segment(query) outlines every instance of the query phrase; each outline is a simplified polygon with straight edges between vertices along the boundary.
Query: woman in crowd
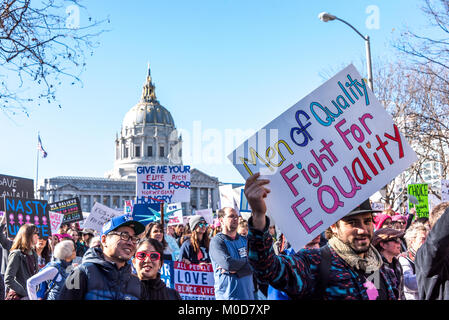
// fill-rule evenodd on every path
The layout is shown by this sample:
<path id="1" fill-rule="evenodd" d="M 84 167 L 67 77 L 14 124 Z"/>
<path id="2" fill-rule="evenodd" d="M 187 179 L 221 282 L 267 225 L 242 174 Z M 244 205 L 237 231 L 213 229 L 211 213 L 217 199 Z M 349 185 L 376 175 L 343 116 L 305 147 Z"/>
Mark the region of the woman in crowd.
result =
<path id="1" fill-rule="evenodd" d="M 415 255 L 417 251 L 425 241 L 427 237 L 429 231 L 429 227 L 421 223 L 414 222 L 406 232 L 404 236 L 408 248 L 407 251 L 400 255 L 399 260 L 403 270 L 404 280 L 404 292 L 406 300 L 418 300 L 418 289 L 416 277 L 415 266 Z"/>
<path id="2" fill-rule="evenodd" d="M 391 228 L 392 226 L 392 217 L 389 215 L 383 214 L 379 214 L 381 215 L 377 215 L 374 219 L 375 223 L 375 230 L 379 230 L 382 228 Z"/>
<path id="3" fill-rule="evenodd" d="M 59 293 L 69 273 L 69 267 L 76 256 L 76 249 L 73 241 L 61 241 L 55 246 L 54 255 L 55 260 L 46 265 L 45 267 L 36 274 L 27 280 L 27 289 L 29 300 L 40 300 L 44 299 L 49 300 L 56 300 Z M 46 283 L 43 294 L 38 298 L 37 291 L 36 293 L 37 286 L 45 281 Z"/>
<path id="4" fill-rule="evenodd" d="M 194 264 L 207 263 L 211 262 L 209 254 L 209 244 L 210 242 L 209 237 L 206 231 L 207 229 L 207 225 L 206 221 L 203 217 L 199 215 L 195 215 L 190 218 L 189 222 L 189 226 L 192 231 L 190 238 L 184 241 L 180 249 L 179 261 L 181 261 L 187 264 L 193 263 Z"/>
<path id="5" fill-rule="evenodd" d="M 398 288 L 397 299 L 400 300 L 405 300 L 404 291 L 403 275 L 403 271 L 398 259 L 401 252 L 401 237 L 403 237 L 404 233 L 400 231 L 390 228 L 381 228 L 375 232 L 373 237 L 372 244 L 378 251 L 382 255 L 382 259 L 387 268 L 390 269 L 390 274 L 392 277 L 392 282 L 395 283 L 395 287 Z"/>
<path id="6" fill-rule="evenodd" d="M 165 282 L 161 280 L 161 276 L 159 272 L 163 264 L 163 256 L 164 248 L 161 242 L 155 239 L 149 238 L 151 239 L 144 239 L 138 244 L 136 253 L 134 258 L 132 261 L 133 265 L 142 284 L 142 300 L 182 300 L 179 294 L 176 290 L 166 287 Z"/>
<path id="7" fill-rule="evenodd" d="M 248 233 L 248 222 L 245 220 L 243 219 L 239 221 L 237 232 L 240 236 L 244 236 L 246 237 Z"/>
<path id="8" fill-rule="evenodd" d="M 35 250 L 38 257 L 38 270 L 41 270 L 45 265 L 51 261 L 52 257 L 52 252 L 49 239 L 45 237 L 39 237 L 38 241 L 35 247 Z"/>
<path id="9" fill-rule="evenodd" d="M 80 241 L 81 239 L 80 234 L 76 229 L 72 228 L 67 231 L 67 232 L 72 238 L 76 244 L 76 256 L 81 257 L 83 257 L 85 252 L 87 251 L 88 247 L 87 247 Z"/>
<path id="10" fill-rule="evenodd" d="M 38 272 L 38 258 L 36 253 L 33 248 L 37 244 L 39 236 L 39 229 L 33 224 L 23 224 L 17 234 L 12 245 L 8 259 L 8 263 L 5 275 L 5 283 L 7 291 L 6 300 L 12 300 L 27 299 L 26 281 L 32 276 Z"/>
<path id="11" fill-rule="evenodd" d="M 163 252 L 163 260 L 173 260 L 172 252 L 170 248 L 164 238 L 164 230 L 162 224 L 158 222 L 152 222 L 146 226 L 145 238 L 150 239 L 155 239 L 159 241 L 162 245 L 164 249 Z"/>

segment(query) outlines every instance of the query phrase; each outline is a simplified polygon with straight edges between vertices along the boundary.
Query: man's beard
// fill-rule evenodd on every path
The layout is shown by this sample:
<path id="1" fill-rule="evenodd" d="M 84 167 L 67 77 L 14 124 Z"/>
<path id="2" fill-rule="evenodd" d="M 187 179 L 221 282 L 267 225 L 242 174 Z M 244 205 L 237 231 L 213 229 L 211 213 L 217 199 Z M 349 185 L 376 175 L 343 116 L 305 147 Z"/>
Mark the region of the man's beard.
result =
<path id="1" fill-rule="evenodd" d="M 370 242 L 372 241 L 369 241 L 368 245 L 366 247 L 358 248 L 356 247 L 354 243 L 352 243 L 348 240 L 346 241 L 342 241 L 345 245 L 352 249 L 355 254 L 362 254 L 368 252 L 370 248 Z"/>

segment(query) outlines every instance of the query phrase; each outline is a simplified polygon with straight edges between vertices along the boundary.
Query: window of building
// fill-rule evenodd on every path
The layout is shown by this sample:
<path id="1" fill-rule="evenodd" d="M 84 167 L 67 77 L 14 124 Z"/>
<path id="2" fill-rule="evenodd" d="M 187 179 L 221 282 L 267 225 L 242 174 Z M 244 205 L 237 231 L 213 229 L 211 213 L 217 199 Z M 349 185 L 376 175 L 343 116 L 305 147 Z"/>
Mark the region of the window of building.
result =
<path id="1" fill-rule="evenodd" d="M 148 146 L 147 149 L 147 156 L 149 157 L 153 157 L 153 148 L 152 146 Z"/>
<path id="2" fill-rule="evenodd" d="M 159 152 L 159 156 L 161 157 L 165 157 L 164 146 L 160 146 Z"/>
<path id="3" fill-rule="evenodd" d="M 125 147 L 124 152 L 124 158 L 128 158 L 129 154 L 129 148 L 127 147 Z"/>
<path id="4" fill-rule="evenodd" d="M 140 157 L 140 146 L 136 146 L 135 151 L 135 157 Z"/>

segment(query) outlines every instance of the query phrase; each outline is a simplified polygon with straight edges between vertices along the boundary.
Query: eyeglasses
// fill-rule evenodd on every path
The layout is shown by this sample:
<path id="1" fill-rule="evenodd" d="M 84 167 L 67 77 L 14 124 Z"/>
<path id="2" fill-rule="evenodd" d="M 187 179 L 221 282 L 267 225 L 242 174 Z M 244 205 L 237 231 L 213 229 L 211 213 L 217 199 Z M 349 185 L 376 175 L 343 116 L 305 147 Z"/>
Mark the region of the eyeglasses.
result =
<path id="1" fill-rule="evenodd" d="M 120 239 L 124 241 L 129 241 L 130 239 L 132 243 L 135 244 L 139 243 L 140 239 L 138 237 L 132 236 L 125 232 L 109 232 L 108 236 L 109 235 L 116 235 L 120 236 Z"/>
<path id="2" fill-rule="evenodd" d="M 207 223 L 199 223 L 198 225 L 200 228 L 205 227 L 209 226 L 208 225 Z"/>
<path id="3" fill-rule="evenodd" d="M 160 260 L 160 253 L 158 252 L 149 252 L 149 253 L 142 251 L 140 251 L 136 253 L 135 257 L 140 260 L 145 260 L 147 256 L 151 261 L 153 261 L 154 262 Z"/>

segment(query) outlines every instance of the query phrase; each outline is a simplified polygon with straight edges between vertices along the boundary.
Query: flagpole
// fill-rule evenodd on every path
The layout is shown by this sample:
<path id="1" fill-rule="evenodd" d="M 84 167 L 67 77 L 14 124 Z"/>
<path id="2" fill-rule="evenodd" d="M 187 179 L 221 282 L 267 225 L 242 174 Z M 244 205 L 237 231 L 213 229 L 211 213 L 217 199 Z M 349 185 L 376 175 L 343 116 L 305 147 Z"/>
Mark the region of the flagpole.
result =
<path id="1" fill-rule="evenodd" d="M 37 190 L 38 182 L 38 178 L 39 162 L 39 150 L 40 149 L 36 148 L 37 154 L 37 165 L 36 174 L 35 191 L 35 198 L 37 198 L 37 194 L 38 194 Z M 38 138 L 39 136 L 39 131 L 38 133 Z M 39 144 L 39 141 L 38 142 Z"/>

